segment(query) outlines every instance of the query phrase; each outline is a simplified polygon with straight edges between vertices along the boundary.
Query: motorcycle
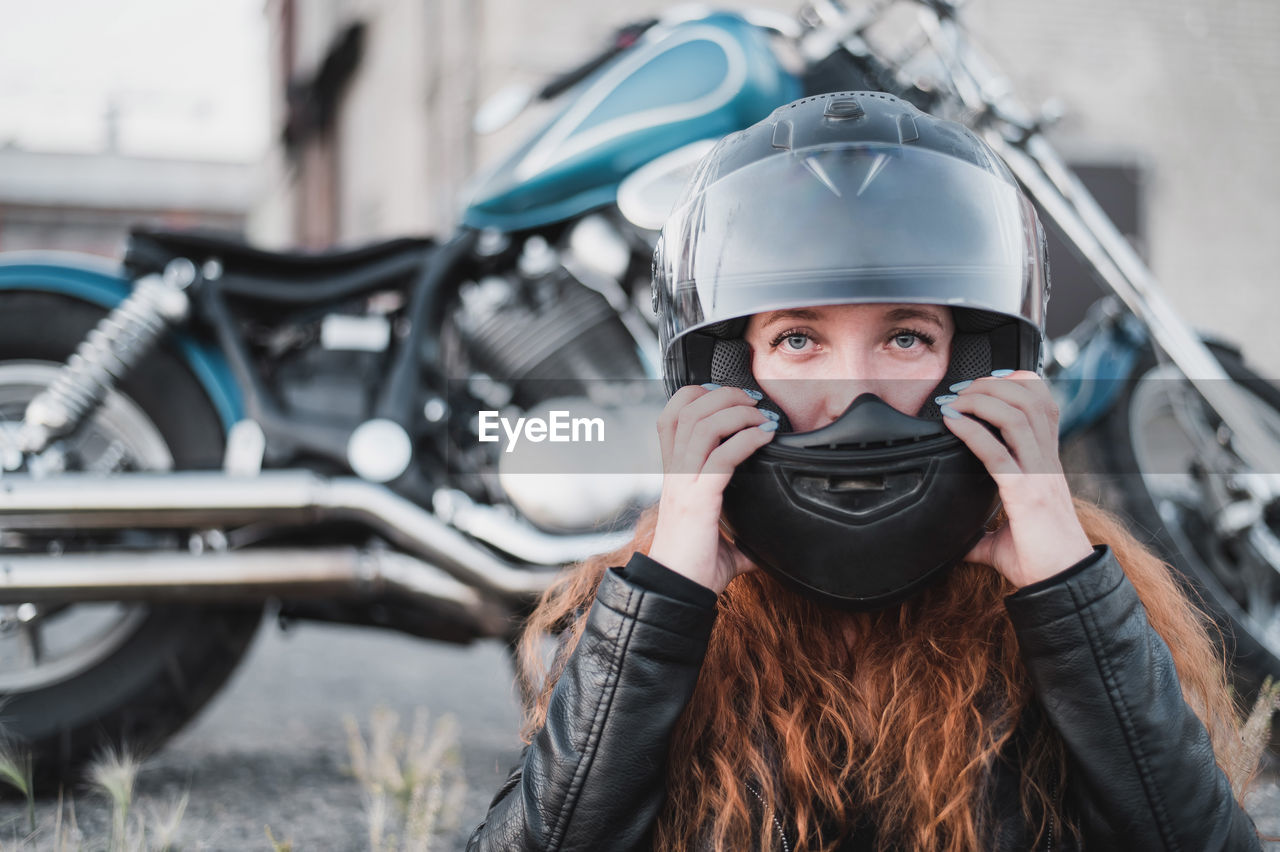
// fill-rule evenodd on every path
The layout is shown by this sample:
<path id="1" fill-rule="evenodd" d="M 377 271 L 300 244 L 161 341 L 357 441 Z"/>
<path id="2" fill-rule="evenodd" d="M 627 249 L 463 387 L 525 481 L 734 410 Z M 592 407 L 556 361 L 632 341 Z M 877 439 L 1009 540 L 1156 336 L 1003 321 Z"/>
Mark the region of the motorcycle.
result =
<path id="1" fill-rule="evenodd" d="M 853 9 L 820 0 L 797 16 L 683 10 L 624 29 L 604 53 L 531 95 L 508 97 L 482 117 L 496 127 L 535 97 L 557 107 L 549 122 L 473 185 L 458 231 L 446 239 L 400 239 L 333 254 L 280 254 L 202 233 L 134 229 L 120 268 L 77 257 L 0 255 L 0 644 L 8 647 L 0 677 L 0 724 L 31 748 L 38 780 L 66 777 L 91 756 L 103 737 L 157 747 L 217 692 L 249 646 L 270 600 L 280 617 L 381 626 L 440 641 L 514 640 L 522 617 L 564 565 L 625 544 L 629 523 L 658 493 L 644 465 L 596 476 L 527 464 L 485 433 L 488 413 L 524 422 L 565 410 L 603 412 L 611 423 L 653 423 L 659 359 L 649 300 L 649 261 L 658 230 L 689 170 L 716 140 L 806 93 L 882 89 L 975 127 L 999 150 L 1028 192 L 1116 294 L 1047 354 L 1067 434 L 1096 452 L 1118 485 L 1122 507 L 1163 535 L 1159 543 L 1241 640 L 1240 661 L 1251 676 L 1280 671 L 1277 521 L 1278 394 L 1221 345 L 1207 346 L 1168 307 L 1150 275 L 968 42 L 951 0 L 913 0 L 926 35 L 904 55 L 873 45 L 870 31 L 893 2 Z"/>

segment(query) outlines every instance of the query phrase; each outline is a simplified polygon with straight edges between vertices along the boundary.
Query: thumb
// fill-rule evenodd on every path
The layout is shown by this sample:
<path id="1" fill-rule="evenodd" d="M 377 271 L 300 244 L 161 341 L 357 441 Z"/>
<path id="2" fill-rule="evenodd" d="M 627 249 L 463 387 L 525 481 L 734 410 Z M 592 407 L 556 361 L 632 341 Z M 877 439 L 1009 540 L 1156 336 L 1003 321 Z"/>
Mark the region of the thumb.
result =
<path id="1" fill-rule="evenodd" d="M 995 566 L 995 543 L 998 532 L 986 532 L 983 536 L 968 552 L 962 559 L 965 561 Z"/>

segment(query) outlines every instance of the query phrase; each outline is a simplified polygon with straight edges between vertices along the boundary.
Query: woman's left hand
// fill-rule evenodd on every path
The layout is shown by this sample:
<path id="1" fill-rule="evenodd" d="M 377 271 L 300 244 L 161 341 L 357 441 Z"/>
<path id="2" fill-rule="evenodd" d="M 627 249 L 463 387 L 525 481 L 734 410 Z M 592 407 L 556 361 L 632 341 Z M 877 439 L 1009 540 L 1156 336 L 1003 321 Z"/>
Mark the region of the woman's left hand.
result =
<path id="1" fill-rule="evenodd" d="M 996 483 L 1009 521 L 998 530 L 986 534 L 964 559 L 990 565 L 1019 588 L 1059 573 L 1092 553 L 1092 546 L 1078 520 L 1059 457 L 1058 442 L 1059 411 L 1044 380 L 1032 371 L 997 372 L 991 376 L 983 377 L 954 392 L 956 398 L 944 404 L 944 422 L 984 464 Z M 1003 443 L 975 418 L 979 418 L 999 430 Z"/>

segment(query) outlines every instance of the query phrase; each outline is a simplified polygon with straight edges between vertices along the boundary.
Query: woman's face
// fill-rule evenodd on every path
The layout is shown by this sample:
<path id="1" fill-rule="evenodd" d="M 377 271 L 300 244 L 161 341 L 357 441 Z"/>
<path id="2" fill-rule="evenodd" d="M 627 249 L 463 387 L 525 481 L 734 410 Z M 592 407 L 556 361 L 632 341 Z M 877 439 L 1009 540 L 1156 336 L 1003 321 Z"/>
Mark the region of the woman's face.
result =
<path id="1" fill-rule="evenodd" d="M 857 396 L 870 391 L 898 410 L 915 416 L 947 372 L 954 328 L 951 310 L 945 306 L 908 304 L 862 304 L 823 306 L 766 312 L 750 316 L 744 336 L 752 351 L 752 372 L 763 391 L 785 411 L 795 431 L 810 431 L 833 422 Z"/>

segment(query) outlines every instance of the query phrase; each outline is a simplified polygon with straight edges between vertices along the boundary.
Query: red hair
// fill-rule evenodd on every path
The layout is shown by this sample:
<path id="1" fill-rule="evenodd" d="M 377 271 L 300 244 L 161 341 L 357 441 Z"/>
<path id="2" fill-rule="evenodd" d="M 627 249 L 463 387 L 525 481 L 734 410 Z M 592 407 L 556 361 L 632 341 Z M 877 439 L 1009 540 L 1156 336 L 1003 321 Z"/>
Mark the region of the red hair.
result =
<path id="1" fill-rule="evenodd" d="M 782 804 L 798 836 L 796 849 L 835 850 L 860 817 L 871 817 L 884 844 L 894 840 L 906 848 L 955 852 L 980 848 L 990 836 L 985 798 L 990 769 L 1025 713 L 1038 711 L 1002 599 L 1015 588 L 990 566 L 962 562 L 946 578 L 900 606 L 869 613 L 851 613 L 825 607 L 795 593 L 762 570 L 740 575 L 721 593 L 710 643 L 694 694 L 672 733 L 666 802 L 655 827 L 655 849 L 690 850 L 706 835 L 717 851 L 749 848 L 754 837 L 771 837 L 773 813 L 760 813 L 744 779 L 752 779 L 762 800 Z M 1240 749 L 1240 719 L 1209 618 L 1187 598 L 1170 568 L 1135 539 L 1113 515 L 1078 498 L 1075 509 L 1091 542 L 1109 544 L 1146 608 L 1150 622 L 1172 653 L 1185 698 L 1211 735 L 1218 762 L 1230 776 Z M 551 691 L 577 641 L 604 570 L 626 562 L 633 551 L 647 552 L 656 522 L 656 508 L 642 515 L 630 544 L 568 570 L 544 595 L 521 640 L 521 661 L 534 702 L 526 708 L 523 738 L 528 743 L 545 722 Z M 1064 829 L 1078 834 L 1049 791 L 1066 789 L 1066 755 L 1056 733 L 1048 723 L 1036 725 L 1023 755 L 1020 805 L 1040 844 L 1052 821 L 1056 841 Z M 539 636 L 568 630 L 549 671 L 543 671 Z"/>

